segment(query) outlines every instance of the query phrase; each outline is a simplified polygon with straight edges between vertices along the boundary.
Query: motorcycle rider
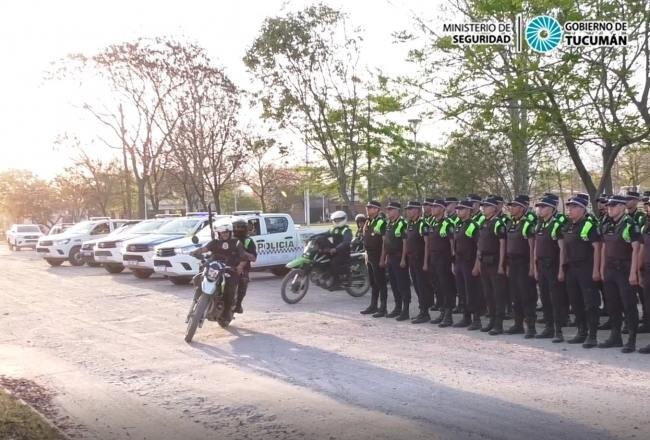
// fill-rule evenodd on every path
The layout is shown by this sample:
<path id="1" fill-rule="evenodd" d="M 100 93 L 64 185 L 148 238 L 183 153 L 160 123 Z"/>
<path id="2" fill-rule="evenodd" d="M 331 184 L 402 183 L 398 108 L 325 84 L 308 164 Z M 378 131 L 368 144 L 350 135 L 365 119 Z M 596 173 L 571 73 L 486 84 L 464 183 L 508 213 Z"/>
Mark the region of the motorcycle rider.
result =
<path id="1" fill-rule="evenodd" d="M 355 223 L 357 226 L 357 230 L 351 243 L 351 250 L 355 252 L 363 252 L 364 248 L 363 243 L 363 236 L 364 228 L 367 218 L 365 214 L 360 213 L 355 216 Z"/>
<path id="2" fill-rule="evenodd" d="M 342 280 L 348 278 L 350 263 L 350 246 L 353 236 L 351 229 L 347 225 L 347 214 L 343 211 L 335 211 L 329 216 L 333 226 L 328 232 L 329 236 L 333 238 L 333 246 L 329 251 L 331 257 L 330 268 L 330 272 L 334 278 L 334 286 L 339 285 Z"/>
<path id="3" fill-rule="evenodd" d="M 249 274 L 252 262 L 255 262 L 257 258 L 257 246 L 253 239 L 249 237 L 248 223 L 243 219 L 238 219 L 232 222 L 233 230 L 233 235 L 242 243 L 247 261 L 242 272 L 238 285 L 235 313 L 243 313 L 242 303 L 245 296 L 246 296 L 249 279 Z"/>
<path id="4" fill-rule="evenodd" d="M 197 256 L 197 255 L 209 252 L 211 255 L 211 260 L 215 260 L 223 263 L 233 269 L 229 276 L 225 278 L 225 286 L 223 294 L 224 300 L 224 310 L 221 317 L 222 320 L 227 321 L 232 320 L 232 303 L 237 290 L 240 277 L 249 260 L 244 249 L 243 245 L 238 239 L 233 236 L 233 225 L 230 223 L 220 223 L 213 227 L 216 237 L 205 245 L 193 251 L 191 255 Z"/>

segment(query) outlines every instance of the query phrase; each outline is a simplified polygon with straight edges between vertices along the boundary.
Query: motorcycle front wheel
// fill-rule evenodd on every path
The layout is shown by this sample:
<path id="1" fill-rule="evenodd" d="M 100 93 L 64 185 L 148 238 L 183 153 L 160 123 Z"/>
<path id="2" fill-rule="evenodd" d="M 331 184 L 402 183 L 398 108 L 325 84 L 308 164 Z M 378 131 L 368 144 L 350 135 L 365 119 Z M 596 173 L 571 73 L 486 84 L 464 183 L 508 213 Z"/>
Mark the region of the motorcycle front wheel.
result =
<path id="1" fill-rule="evenodd" d="M 309 274 L 303 269 L 292 269 L 284 278 L 282 283 L 281 292 L 282 299 L 289 304 L 297 304 L 306 294 L 309 287 Z"/>
<path id="2" fill-rule="evenodd" d="M 205 294 L 201 294 L 195 306 L 187 326 L 185 337 L 185 342 L 190 343 L 200 323 L 204 316 L 209 304 L 210 300 L 210 296 Z"/>
<path id="3" fill-rule="evenodd" d="M 354 297 L 360 297 L 366 294 L 370 287 L 370 283 L 368 269 L 364 261 L 360 260 L 356 261 L 353 261 L 350 268 L 350 280 L 349 284 L 345 289 L 348 294 Z"/>

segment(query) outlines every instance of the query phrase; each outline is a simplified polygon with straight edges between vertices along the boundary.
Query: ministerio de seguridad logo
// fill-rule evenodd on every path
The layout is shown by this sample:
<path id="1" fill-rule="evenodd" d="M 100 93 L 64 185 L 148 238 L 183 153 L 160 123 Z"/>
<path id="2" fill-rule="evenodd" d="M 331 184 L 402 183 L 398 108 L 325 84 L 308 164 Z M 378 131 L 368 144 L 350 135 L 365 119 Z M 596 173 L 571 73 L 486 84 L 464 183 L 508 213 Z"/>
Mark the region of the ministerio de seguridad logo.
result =
<path id="1" fill-rule="evenodd" d="M 463 23 L 443 23 L 443 34 L 451 37 L 451 42 L 456 45 L 491 45 L 514 46 L 514 52 L 523 52 L 525 42 L 531 50 L 542 54 L 550 53 L 562 45 L 570 47 L 578 47 L 627 46 L 627 21 L 567 21 L 562 26 L 557 19 L 549 15 L 542 15 L 534 17 L 526 23 L 521 15 L 517 15 L 514 22 L 498 22 L 494 21 Z"/>

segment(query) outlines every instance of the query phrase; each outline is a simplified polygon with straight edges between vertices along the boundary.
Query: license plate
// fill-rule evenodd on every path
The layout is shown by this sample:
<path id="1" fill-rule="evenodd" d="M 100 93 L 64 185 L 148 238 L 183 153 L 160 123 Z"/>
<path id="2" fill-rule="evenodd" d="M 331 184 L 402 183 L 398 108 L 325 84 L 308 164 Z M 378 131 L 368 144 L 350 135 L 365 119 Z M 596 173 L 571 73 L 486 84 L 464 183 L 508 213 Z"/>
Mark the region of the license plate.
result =
<path id="1" fill-rule="evenodd" d="M 107 257 L 105 256 L 96 256 L 93 258 L 97 261 L 106 261 L 107 259 Z"/>
<path id="2" fill-rule="evenodd" d="M 88 251 L 83 251 L 82 254 L 83 256 L 88 257 L 92 256 L 92 253 Z"/>
<path id="3" fill-rule="evenodd" d="M 132 261 L 128 264 L 134 266 L 139 266 L 143 264 L 143 262 L 137 261 Z"/>

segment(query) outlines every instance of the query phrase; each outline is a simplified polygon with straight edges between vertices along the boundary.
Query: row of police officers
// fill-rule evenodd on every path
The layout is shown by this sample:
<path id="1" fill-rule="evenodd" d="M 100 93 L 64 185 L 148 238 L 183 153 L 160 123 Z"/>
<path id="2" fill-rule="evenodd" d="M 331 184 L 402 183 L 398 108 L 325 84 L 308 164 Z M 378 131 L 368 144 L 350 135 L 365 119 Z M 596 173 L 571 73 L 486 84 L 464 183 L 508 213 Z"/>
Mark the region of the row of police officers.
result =
<path id="1" fill-rule="evenodd" d="M 367 214 L 360 230 L 366 252 L 372 290 L 371 305 L 360 313 L 378 318 L 386 317 L 418 324 L 430 322 L 441 327 L 459 327 L 486 332 L 491 335 L 524 334 L 526 338 L 548 338 L 557 343 L 564 342 L 563 327 L 569 326 L 569 311 L 575 316 L 576 335 L 565 341 L 587 347 L 621 347 L 626 354 L 635 351 L 637 332 L 650 332 L 647 312 L 639 319 L 637 299 L 643 304 L 643 312 L 650 303 L 650 193 L 628 192 L 624 195 L 600 196 L 596 215 L 589 212 L 589 195 L 579 193 L 566 202 L 566 214 L 558 211 L 559 198 L 550 192 L 537 200 L 532 210 L 529 196 L 519 195 L 507 203 L 498 194 L 483 198 L 472 193 L 462 200 L 452 197 L 409 201 L 403 210 L 399 202 L 389 202 L 384 212 L 380 203 L 374 200 L 367 202 Z M 412 288 L 417 296 L 419 309 L 413 318 L 410 309 Z M 600 326 L 601 298 L 610 320 Z M 598 328 L 611 330 L 607 339 L 599 343 L 597 337 Z M 392 291 L 395 306 L 388 312 L 388 283 Z M 504 330 L 504 320 L 513 317 L 515 324 Z M 538 297 L 541 301 L 542 318 L 537 321 Z M 439 316 L 431 319 L 430 310 L 440 310 Z M 539 334 L 535 325 L 542 321 L 544 325 Z M 461 318 L 454 323 L 454 313 L 460 313 Z M 649 346 L 638 351 L 650 354 Z M 645 212 L 637 208 L 642 200 Z M 622 333 L 629 334 L 624 345 Z M 642 282 L 644 272 L 648 281 Z"/>

